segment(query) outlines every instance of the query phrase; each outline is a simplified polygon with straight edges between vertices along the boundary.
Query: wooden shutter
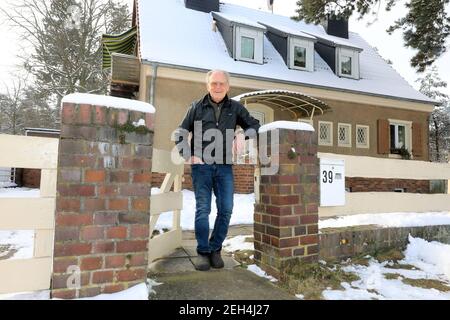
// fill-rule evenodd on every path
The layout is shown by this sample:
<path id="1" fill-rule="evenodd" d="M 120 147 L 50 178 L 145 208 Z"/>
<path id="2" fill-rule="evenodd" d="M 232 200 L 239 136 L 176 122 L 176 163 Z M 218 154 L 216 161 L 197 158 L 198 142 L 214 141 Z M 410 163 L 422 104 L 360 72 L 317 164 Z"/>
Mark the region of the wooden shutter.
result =
<path id="1" fill-rule="evenodd" d="M 412 154 L 415 156 L 420 156 L 423 154 L 422 149 L 422 124 L 420 123 L 414 122 L 412 125 Z"/>
<path id="2" fill-rule="evenodd" d="M 389 154 L 390 150 L 390 146 L 389 145 L 390 141 L 389 136 L 389 121 L 385 119 L 379 119 L 378 122 L 378 132 L 377 139 L 378 153 L 381 154 Z"/>

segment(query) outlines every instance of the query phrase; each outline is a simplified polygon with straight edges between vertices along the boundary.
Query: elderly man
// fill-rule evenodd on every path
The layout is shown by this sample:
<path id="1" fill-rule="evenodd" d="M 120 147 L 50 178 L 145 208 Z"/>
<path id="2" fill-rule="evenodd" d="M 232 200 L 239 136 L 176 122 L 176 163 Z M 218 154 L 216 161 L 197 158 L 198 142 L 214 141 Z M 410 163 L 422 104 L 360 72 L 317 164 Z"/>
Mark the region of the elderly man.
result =
<path id="1" fill-rule="evenodd" d="M 236 101 L 229 99 L 228 94 L 230 88 L 228 72 L 221 70 L 212 70 L 207 73 L 206 80 L 207 94 L 199 100 L 193 102 L 177 130 L 177 137 L 176 144 L 181 156 L 191 163 L 192 173 L 192 179 L 196 202 L 195 223 L 195 231 L 198 257 L 193 261 L 197 270 L 205 271 L 214 268 L 224 268 L 224 263 L 221 254 L 222 244 L 226 237 L 233 208 L 234 183 L 232 165 L 232 149 L 234 133 L 237 125 L 246 131 L 247 137 L 256 137 L 259 127 L 259 121 L 252 117 L 244 106 Z M 217 215 L 212 233 L 209 238 L 209 216 L 211 209 L 212 191 L 216 197 Z M 189 147 L 187 134 L 193 132 L 193 138 Z"/>

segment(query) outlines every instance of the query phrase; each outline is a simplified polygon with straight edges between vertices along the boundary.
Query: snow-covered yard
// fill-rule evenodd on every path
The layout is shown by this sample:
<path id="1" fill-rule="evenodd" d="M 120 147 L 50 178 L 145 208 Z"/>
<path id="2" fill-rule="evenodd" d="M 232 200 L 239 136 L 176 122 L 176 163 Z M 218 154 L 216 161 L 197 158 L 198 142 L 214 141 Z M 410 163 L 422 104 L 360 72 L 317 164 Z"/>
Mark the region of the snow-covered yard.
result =
<path id="1" fill-rule="evenodd" d="M 148 300 L 149 294 L 154 292 L 153 287 L 162 284 L 156 282 L 152 279 L 147 279 L 147 283 L 143 283 L 133 286 L 133 287 L 123 291 L 111 294 L 102 294 L 94 297 L 75 299 L 78 300 Z M 44 291 L 28 292 L 21 293 L 7 294 L 0 295 L 0 300 L 50 300 L 50 293 L 49 289 Z M 59 300 L 58 298 L 53 300 Z"/>
<path id="2" fill-rule="evenodd" d="M 380 262 L 371 257 L 368 261 L 368 265 L 364 265 L 342 262 L 342 270 L 355 274 L 361 279 L 348 283 L 342 283 L 343 290 L 324 290 L 321 295 L 326 299 L 450 299 L 450 245 L 434 242 L 428 242 L 422 239 L 410 237 L 408 246 L 404 253 L 405 258 L 397 263 L 413 266 L 413 269 L 389 268 L 392 263 L 388 261 Z M 362 214 L 325 219 L 319 221 L 319 227 L 324 228 L 374 224 L 387 227 L 395 227 L 435 225 L 450 224 L 450 212 L 439 212 L 417 213 Z M 21 259 L 30 258 L 33 252 L 34 232 L 30 230 L 2 231 L 0 233 L 0 262 L 9 253 L 8 259 Z M 254 194 L 235 194 L 234 201 L 234 209 L 230 224 L 234 225 L 243 224 L 253 224 L 254 200 Z M 195 202 L 194 192 L 187 190 L 183 190 L 183 208 L 181 214 L 181 226 L 183 230 L 194 230 Z M 99 296 L 94 299 L 146 299 L 153 285 L 159 285 L 150 279 L 147 285 L 143 284 L 117 294 Z M 249 236 L 238 236 L 226 240 L 224 244 L 224 250 L 235 253 L 244 250 L 253 251 L 253 242 L 244 240 Z M 39 189 L 17 188 L 0 188 L 0 197 L 39 197 Z M 449 291 L 442 291 L 432 288 L 422 288 L 406 283 L 412 279 L 423 279 L 439 281 L 445 290 L 448 285 Z M 0 299 L 49 299 L 49 291 L 31 293 L 25 293 L 13 295 L 0 295 Z M 172 222 L 172 213 L 165 213 L 160 216 L 156 229 L 171 228 Z M 247 269 L 271 281 L 275 280 L 254 264 L 250 264 Z M 217 210 L 213 195 L 212 211 L 209 225 L 213 225 Z M 159 193 L 159 188 L 152 188 L 152 194 Z M 296 297 L 304 297 L 300 292 Z"/>
<path id="3" fill-rule="evenodd" d="M 434 242 L 429 242 L 419 238 L 409 237 L 409 245 L 403 253 L 405 258 L 396 262 L 390 261 L 380 262 L 368 255 L 368 266 L 347 261 L 342 261 L 340 265 L 343 271 L 355 274 L 359 279 L 350 283 L 345 282 L 341 283 L 343 290 L 334 290 L 330 288 L 322 292 L 322 298 L 333 300 L 352 300 L 375 299 L 381 300 L 390 299 L 397 300 L 401 299 L 410 300 L 416 299 L 435 300 L 450 300 L 450 245 Z M 235 254 L 241 250 L 253 250 L 251 243 L 244 240 L 250 236 L 238 236 L 225 240 L 224 245 L 224 250 Z M 248 270 L 262 277 L 274 280 L 257 266 L 252 264 L 247 266 Z M 440 290 L 433 288 L 420 288 L 420 281 L 424 282 L 428 281 L 439 285 Z M 332 271 L 336 269 L 336 265 L 327 265 L 325 261 L 320 262 Z M 301 292 L 295 295 L 300 299 L 305 298 Z"/>
<path id="4" fill-rule="evenodd" d="M 341 227 L 359 225 L 368 225 L 373 224 L 388 227 L 407 227 L 433 225 L 450 225 L 450 212 L 448 212 L 404 213 L 359 214 L 353 215 L 319 220 L 319 228 Z M 233 213 L 231 217 L 230 225 L 247 224 L 253 224 L 253 219 L 255 196 L 252 192 L 252 194 L 234 194 L 234 204 Z M 183 208 L 181 214 L 181 226 L 183 230 L 194 230 L 195 204 L 195 197 L 193 191 L 182 189 L 183 197 Z M 156 229 L 171 228 L 172 224 L 172 212 L 161 214 L 156 225 Z M 214 195 L 213 195 L 210 218 L 209 216 L 210 226 L 214 223 L 217 212 Z M 160 190 L 157 188 L 152 188 L 152 194 L 157 194 Z"/>

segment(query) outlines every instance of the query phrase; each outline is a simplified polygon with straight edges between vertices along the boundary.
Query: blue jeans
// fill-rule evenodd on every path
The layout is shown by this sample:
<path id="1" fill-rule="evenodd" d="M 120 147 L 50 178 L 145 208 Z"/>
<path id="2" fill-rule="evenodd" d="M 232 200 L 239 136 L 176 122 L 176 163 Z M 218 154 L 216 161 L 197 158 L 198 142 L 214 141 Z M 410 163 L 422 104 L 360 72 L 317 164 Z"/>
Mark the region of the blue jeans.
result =
<path id="1" fill-rule="evenodd" d="M 222 244 L 226 237 L 233 208 L 234 181 L 233 174 L 232 165 L 222 164 L 192 164 L 192 179 L 196 202 L 195 223 L 195 233 L 197 241 L 197 252 L 200 254 L 208 254 L 212 252 L 221 250 Z M 217 215 L 211 236 L 209 239 L 209 216 L 211 208 L 212 191 L 216 197 Z"/>

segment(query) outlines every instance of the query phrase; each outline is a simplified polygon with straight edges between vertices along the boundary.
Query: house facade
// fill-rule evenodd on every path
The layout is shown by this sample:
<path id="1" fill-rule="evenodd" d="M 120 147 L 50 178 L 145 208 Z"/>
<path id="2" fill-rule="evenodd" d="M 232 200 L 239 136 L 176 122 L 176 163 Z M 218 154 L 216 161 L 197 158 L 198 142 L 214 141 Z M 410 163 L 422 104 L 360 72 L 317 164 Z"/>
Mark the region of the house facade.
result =
<path id="1" fill-rule="evenodd" d="M 137 28 L 137 44 L 135 57 L 112 54 L 112 87 L 128 88 L 129 94 L 142 101 L 149 102 L 156 107 L 155 148 L 171 150 L 174 146 L 170 136 L 184 116 L 191 102 L 206 94 L 205 75 L 209 69 L 223 69 L 231 73 L 231 90 L 229 96 L 243 103 L 262 124 L 278 120 L 303 121 L 312 124 L 318 134 L 318 153 L 394 159 L 409 158 L 413 161 L 428 161 L 428 118 L 436 103 L 413 88 L 359 35 L 349 31 L 346 21 L 329 21 L 323 25 L 313 25 L 295 21 L 286 17 L 216 1 L 186 0 L 147 1 L 134 1 L 133 23 Z M 347 191 L 396 191 L 429 193 L 429 181 L 420 180 L 353 178 L 346 179 Z M 253 166 L 246 164 L 235 165 L 236 192 L 253 192 Z M 190 176 L 186 173 L 184 187 L 190 187 Z M 133 79 L 130 79 L 130 65 L 134 65 Z"/>

